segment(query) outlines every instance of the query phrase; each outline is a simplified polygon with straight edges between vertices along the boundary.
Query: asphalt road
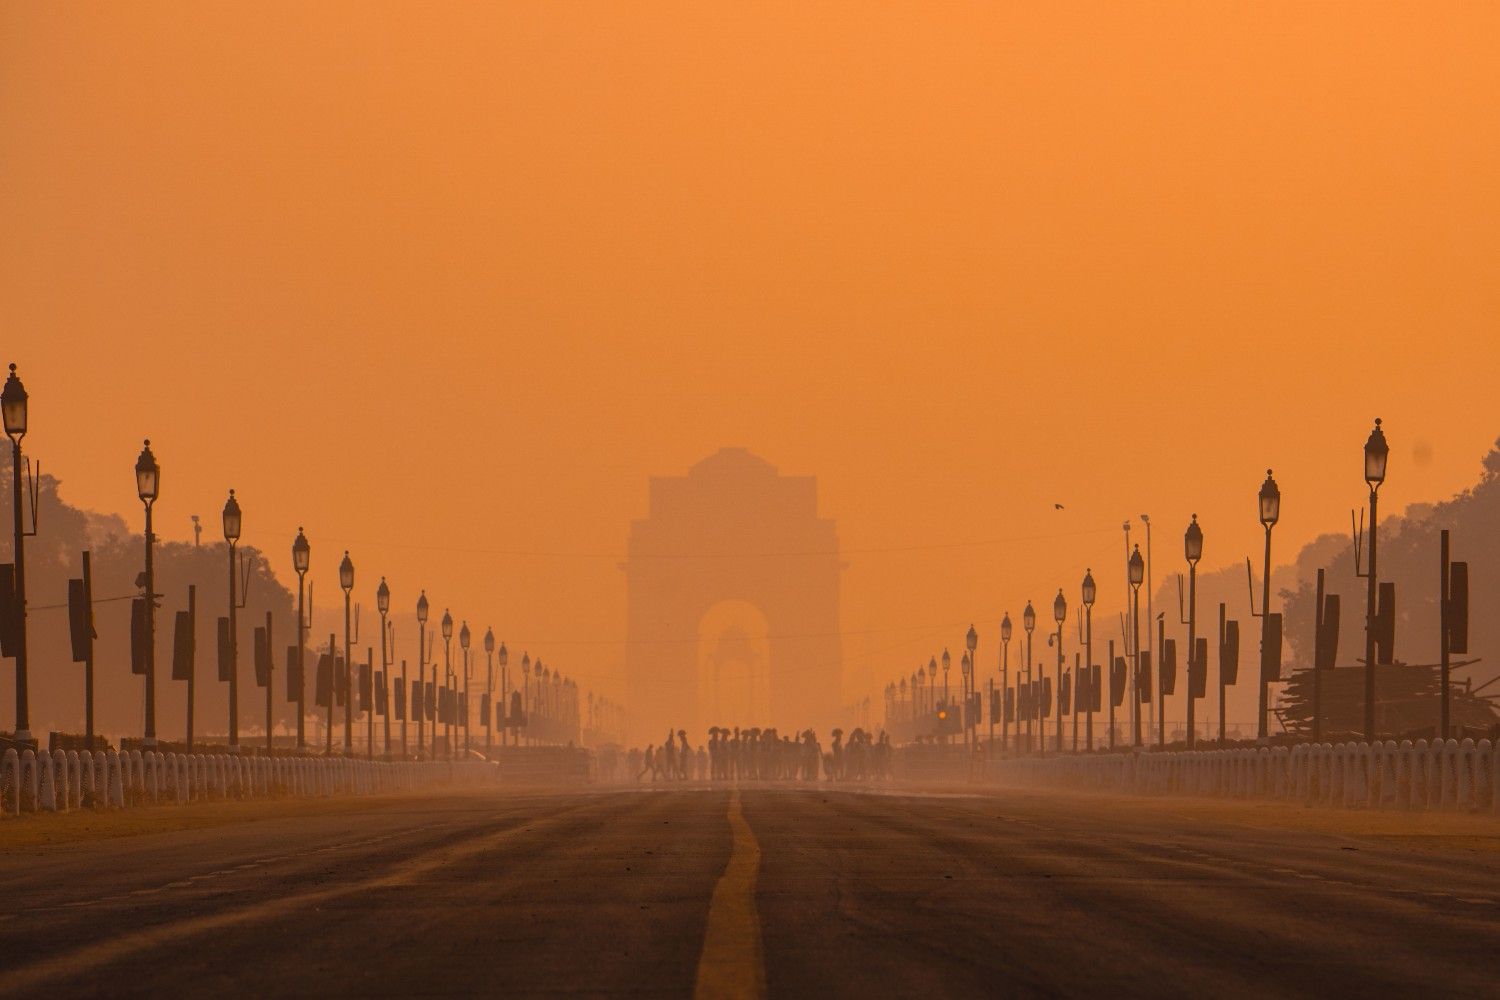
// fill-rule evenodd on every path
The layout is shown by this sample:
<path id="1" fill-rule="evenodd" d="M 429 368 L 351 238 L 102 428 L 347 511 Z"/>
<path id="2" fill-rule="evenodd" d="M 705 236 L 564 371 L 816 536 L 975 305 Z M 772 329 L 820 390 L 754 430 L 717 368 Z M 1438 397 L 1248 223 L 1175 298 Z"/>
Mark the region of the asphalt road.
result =
<path id="1" fill-rule="evenodd" d="M 1497 996 L 1500 984 L 1500 850 L 1414 844 L 1407 840 L 1266 829 L 1210 816 L 1182 817 L 1126 803 L 1003 793 L 927 795 L 816 789 L 749 788 L 391 799 L 354 811 L 4 851 L 0 856 L 6 919 L 0 922 L 0 993 L 41 996 L 405 996 L 583 994 L 682 996 L 762 989 L 771 996 Z"/>

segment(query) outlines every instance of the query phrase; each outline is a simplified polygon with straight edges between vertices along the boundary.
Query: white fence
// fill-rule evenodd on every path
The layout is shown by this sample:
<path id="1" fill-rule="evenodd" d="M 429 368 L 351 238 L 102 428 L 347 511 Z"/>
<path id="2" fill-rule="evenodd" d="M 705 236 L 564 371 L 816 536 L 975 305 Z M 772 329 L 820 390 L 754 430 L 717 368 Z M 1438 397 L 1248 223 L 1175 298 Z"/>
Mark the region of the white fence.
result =
<path id="1" fill-rule="evenodd" d="M 497 781 L 495 766 L 482 760 L 385 762 L 360 759 L 183 754 L 134 751 L 126 752 L 26 751 L 20 755 L 12 748 L 0 760 L 0 811 L 13 816 L 23 811 L 62 811 L 79 808 L 121 808 L 145 805 L 220 800 L 357 795 L 486 785 Z"/>
<path id="2" fill-rule="evenodd" d="M 1302 745 L 1287 747 L 1001 759 L 992 763 L 992 774 L 1002 782 L 1032 787 L 1092 789 L 1126 794 L 1175 795 L 1287 801 L 1320 806 L 1481 811 L 1500 815 L 1500 743 L 1446 740 Z"/>

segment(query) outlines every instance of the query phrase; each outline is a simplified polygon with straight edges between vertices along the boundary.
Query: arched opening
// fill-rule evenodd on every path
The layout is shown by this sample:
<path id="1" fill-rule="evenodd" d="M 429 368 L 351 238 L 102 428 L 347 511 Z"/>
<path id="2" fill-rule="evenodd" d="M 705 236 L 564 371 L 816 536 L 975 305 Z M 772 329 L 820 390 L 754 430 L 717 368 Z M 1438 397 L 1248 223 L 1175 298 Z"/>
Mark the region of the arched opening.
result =
<path id="1" fill-rule="evenodd" d="M 752 603 L 736 599 L 721 601 L 711 606 L 699 620 L 697 659 L 698 717 L 713 725 L 768 726 L 771 708 L 769 623 L 764 613 Z"/>

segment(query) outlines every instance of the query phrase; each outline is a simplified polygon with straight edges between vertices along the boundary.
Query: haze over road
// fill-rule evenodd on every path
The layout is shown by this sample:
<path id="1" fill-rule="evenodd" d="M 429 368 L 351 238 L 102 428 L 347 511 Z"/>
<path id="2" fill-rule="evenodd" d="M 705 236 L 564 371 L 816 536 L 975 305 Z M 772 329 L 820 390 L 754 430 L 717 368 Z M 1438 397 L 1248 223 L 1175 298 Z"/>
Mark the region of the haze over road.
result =
<path id="1" fill-rule="evenodd" d="M 759 984 L 772 996 L 1179 995 L 1183 996 L 1492 995 L 1500 925 L 1500 859 L 1493 837 L 1421 839 L 1273 829 L 1247 807 L 1143 804 L 1085 797 L 753 787 L 738 790 L 655 790 L 382 799 L 344 810 L 171 832 L 6 849 L 0 859 L 12 919 L 0 926 L 0 991 L 8 995 L 529 995 L 555 993 L 685 996 L 733 983 Z"/>

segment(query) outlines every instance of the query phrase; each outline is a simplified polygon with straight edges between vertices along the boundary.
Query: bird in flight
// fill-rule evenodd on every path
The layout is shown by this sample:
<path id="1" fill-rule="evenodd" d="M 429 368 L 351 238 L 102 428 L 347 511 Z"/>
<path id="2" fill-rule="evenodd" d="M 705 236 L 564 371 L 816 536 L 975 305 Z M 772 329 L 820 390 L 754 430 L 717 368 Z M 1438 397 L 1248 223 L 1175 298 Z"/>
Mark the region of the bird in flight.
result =
<path id="1" fill-rule="evenodd" d="M 1060 503 L 1054 503 L 1054 508 L 1057 510 L 1063 510 L 1065 506 Z"/>

